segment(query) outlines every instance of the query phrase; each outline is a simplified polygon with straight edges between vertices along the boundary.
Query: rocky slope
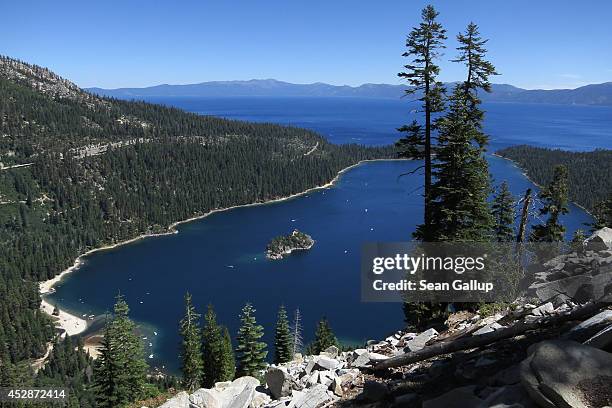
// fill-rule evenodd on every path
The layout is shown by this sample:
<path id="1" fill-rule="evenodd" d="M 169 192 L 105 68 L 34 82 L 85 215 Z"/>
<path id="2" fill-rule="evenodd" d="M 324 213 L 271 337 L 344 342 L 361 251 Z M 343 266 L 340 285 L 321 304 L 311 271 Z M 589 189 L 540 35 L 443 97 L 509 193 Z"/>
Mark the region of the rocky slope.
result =
<path id="1" fill-rule="evenodd" d="M 490 317 L 461 311 L 448 317 L 445 330 L 440 333 L 432 328 L 420 333 L 398 331 L 380 342 L 372 341 L 362 348 L 347 352 L 331 347 L 317 356 L 296 356 L 293 362 L 269 367 L 265 373 L 263 383 L 252 377 L 239 378 L 231 383 L 217 383 L 213 389 L 201 389 L 190 395 L 183 391 L 161 406 L 165 408 L 254 408 L 271 407 L 286 408 L 355 407 L 390 407 L 457 408 L 483 407 L 544 408 L 569 407 L 589 408 L 609 406 L 612 402 L 612 317 L 609 297 L 580 303 L 565 291 L 561 296 L 549 297 L 549 289 L 544 290 L 542 284 L 565 288 L 560 281 L 573 277 L 588 286 L 592 279 L 612 272 L 612 229 L 606 228 L 597 232 L 585 242 L 585 250 L 558 257 L 547 263 L 530 289 L 535 297 L 520 300 Z"/>

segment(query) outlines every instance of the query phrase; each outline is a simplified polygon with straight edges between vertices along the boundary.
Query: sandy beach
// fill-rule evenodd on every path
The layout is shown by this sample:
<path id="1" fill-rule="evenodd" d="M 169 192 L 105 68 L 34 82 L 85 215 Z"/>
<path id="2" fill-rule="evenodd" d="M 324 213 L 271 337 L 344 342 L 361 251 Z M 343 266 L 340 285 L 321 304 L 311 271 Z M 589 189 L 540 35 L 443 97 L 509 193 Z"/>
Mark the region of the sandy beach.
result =
<path id="1" fill-rule="evenodd" d="M 56 319 L 56 327 L 59 327 L 65 330 L 66 334 L 70 336 L 82 333 L 87 327 L 87 323 L 86 320 L 66 312 L 67 311 L 59 310 L 59 316 L 52 316 L 54 306 L 49 303 L 43 299 L 41 305 L 41 310 L 50 315 L 54 319 Z"/>

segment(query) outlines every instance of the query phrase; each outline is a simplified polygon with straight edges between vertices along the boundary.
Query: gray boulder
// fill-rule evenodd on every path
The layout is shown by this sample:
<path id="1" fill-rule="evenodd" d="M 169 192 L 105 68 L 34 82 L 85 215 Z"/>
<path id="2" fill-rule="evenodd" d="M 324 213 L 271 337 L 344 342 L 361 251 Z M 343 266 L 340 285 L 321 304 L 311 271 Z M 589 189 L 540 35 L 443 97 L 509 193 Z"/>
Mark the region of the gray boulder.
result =
<path id="1" fill-rule="evenodd" d="M 260 408 L 268 404 L 272 401 L 272 398 L 267 394 L 256 390 L 254 393 L 252 400 L 250 404 L 249 408 Z"/>
<path id="2" fill-rule="evenodd" d="M 272 395 L 275 399 L 279 399 L 283 397 L 291 395 L 292 383 L 292 379 L 285 369 L 281 368 L 273 367 L 269 367 L 265 375 L 265 380 L 266 384 Z"/>
<path id="3" fill-rule="evenodd" d="M 215 389 L 206 389 L 202 388 L 197 390 L 189 396 L 189 402 L 191 408 L 222 408 L 221 392 Z"/>
<path id="4" fill-rule="evenodd" d="M 189 395 L 186 391 L 181 391 L 173 397 L 160 406 L 160 408 L 189 408 Z"/>
<path id="5" fill-rule="evenodd" d="M 610 296 L 606 291 L 606 287 L 612 282 L 612 272 L 604 272 L 596 275 L 586 274 L 578 275 L 550 282 L 536 283 L 532 284 L 529 288 L 530 295 L 534 295 L 543 301 L 547 301 L 551 299 L 556 299 L 559 301 L 565 301 L 575 299 L 583 303 L 592 300 L 609 300 Z"/>
<path id="6" fill-rule="evenodd" d="M 531 311 L 531 314 L 537 316 L 544 316 L 552 314 L 554 311 L 554 307 L 552 303 L 551 302 L 547 302 L 547 303 L 535 308 Z"/>
<path id="7" fill-rule="evenodd" d="M 317 365 L 319 369 L 326 370 L 333 370 L 337 368 L 340 364 L 339 361 L 335 360 L 335 359 L 324 356 L 320 356 L 317 361 L 316 364 Z"/>
<path id="8" fill-rule="evenodd" d="M 365 352 L 361 354 L 352 362 L 351 366 L 355 368 L 371 368 L 373 362 L 377 361 L 381 361 L 389 358 L 389 357 L 378 353 L 372 352 Z"/>
<path id="9" fill-rule="evenodd" d="M 260 381 L 256 378 L 251 376 L 243 376 L 236 379 L 231 382 L 230 386 L 235 387 L 243 387 L 250 386 L 254 388 L 258 387 L 260 385 Z"/>
<path id="10" fill-rule="evenodd" d="M 420 350 L 424 348 L 427 342 L 436 337 L 438 333 L 435 329 L 431 328 L 421 333 L 411 340 L 407 341 L 406 346 L 409 351 L 416 351 Z"/>
<path id="11" fill-rule="evenodd" d="M 597 333 L 584 342 L 584 344 L 597 348 L 604 349 L 611 345 L 612 345 L 612 324 Z"/>
<path id="12" fill-rule="evenodd" d="M 235 394 L 225 395 L 229 398 L 223 402 L 223 408 L 247 408 L 250 406 L 254 396 L 255 391 L 255 387 L 251 384 L 246 384 L 242 390 Z M 232 390 L 232 387 L 227 388 Z"/>
<path id="13" fill-rule="evenodd" d="M 319 383 L 319 371 L 313 371 L 308 378 L 306 384 L 307 386 L 311 386 L 315 385 Z"/>
<path id="14" fill-rule="evenodd" d="M 587 250 L 600 251 L 604 251 L 608 249 L 612 248 L 612 228 L 605 227 L 605 228 L 599 230 L 594 232 L 590 237 L 585 240 L 586 248 Z"/>
<path id="15" fill-rule="evenodd" d="M 327 357 L 334 359 L 338 357 L 339 351 L 338 347 L 332 345 L 319 354 Z"/>
<path id="16" fill-rule="evenodd" d="M 370 353 L 366 351 L 366 352 L 359 354 L 356 358 L 352 363 L 352 367 L 361 368 L 365 368 L 369 366 L 370 358 Z"/>
<path id="17" fill-rule="evenodd" d="M 309 389 L 305 392 L 295 397 L 291 402 L 289 406 L 295 408 L 317 408 L 329 402 L 334 398 L 329 394 L 325 385 L 319 384 Z"/>
<path id="18" fill-rule="evenodd" d="M 340 397 L 342 397 L 344 393 L 344 391 L 342 387 L 342 378 L 340 377 L 335 377 L 333 382 L 330 388 L 334 393 L 336 395 Z"/>
<path id="19" fill-rule="evenodd" d="M 381 401 L 385 399 L 389 396 L 389 391 L 388 387 L 385 382 L 371 381 L 366 381 L 364 384 L 363 391 L 360 397 L 364 400 L 368 401 L 375 402 Z"/>
<path id="20" fill-rule="evenodd" d="M 592 384 L 612 379 L 612 354 L 595 348 L 571 341 L 555 340 L 557 341 L 544 341 L 529 348 L 530 356 L 521 363 L 521 383 L 529 395 L 540 407 L 549 408 L 588 408 L 585 402 L 588 396 L 583 393 Z"/>

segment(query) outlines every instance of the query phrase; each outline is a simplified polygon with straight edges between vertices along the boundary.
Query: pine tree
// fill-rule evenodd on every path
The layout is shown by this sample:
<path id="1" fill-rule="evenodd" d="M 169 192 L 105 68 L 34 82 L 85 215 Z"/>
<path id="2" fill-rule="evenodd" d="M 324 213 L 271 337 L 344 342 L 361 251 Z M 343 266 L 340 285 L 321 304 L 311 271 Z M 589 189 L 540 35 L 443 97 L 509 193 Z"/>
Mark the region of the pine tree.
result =
<path id="1" fill-rule="evenodd" d="M 324 318 L 319 321 L 315 334 L 315 339 L 311 347 L 312 354 L 318 354 L 326 349 L 331 346 L 339 347 L 340 345 L 329 324 L 328 320 Z"/>
<path id="2" fill-rule="evenodd" d="M 591 232 L 607 227 L 612 228 L 612 192 L 611 197 L 603 201 L 601 201 L 595 204 L 592 213 L 595 219 L 594 223 L 588 224 L 591 228 Z"/>
<path id="3" fill-rule="evenodd" d="M 216 382 L 220 381 L 221 356 L 220 351 L 223 339 L 221 329 L 217 324 L 216 315 L 213 306 L 209 305 L 204 319 L 203 340 L 203 344 L 202 346 L 204 357 L 203 383 L 204 387 L 209 388 L 213 387 Z"/>
<path id="4" fill-rule="evenodd" d="M 106 324 L 100 350 L 100 355 L 96 362 L 94 376 L 97 402 L 99 407 L 118 407 L 134 401 L 143 396 L 146 382 L 147 364 L 144 358 L 143 347 L 139 337 L 135 333 L 136 325 L 128 318 L 129 308 L 122 296 L 118 294 L 116 301 L 113 314 L 108 320 Z"/>
<path id="5" fill-rule="evenodd" d="M 403 305 L 404 320 L 408 328 L 420 331 L 426 328 L 426 326 L 430 323 L 432 319 L 437 319 L 446 316 L 447 310 L 447 303 L 425 302 L 404 302 Z"/>
<path id="6" fill-rule="evenodd" d="M 475 127 L 482 130 L 482 124 L 484 117 L 484 113 L 479 107 L 481 101 L 478 96 L 478 91 L 482 90 L 486 92 L 491 92 L 491 85 L 488 78 L 493 75 L 498 75 L 493 64 L 485 59 L 486 51 L 485 46 L 488 41 L 481 37 L 477 25 L 472 22 L 468 24 L 465 34 L 461 33 L 456 37 L 461 46 L 458 47 L 459 55 L 453 62 L 461 62 L 465 64 L 468 70 L 467 77 L 462 86 L 467 100 L 468 112 L 469 116 L 468 120 L 472 122 Z M 485 146 L 489 140 L 482 132 L 475 140 L 481 147 Z"/>
<path id="7" fill-rule="evenodd" d="M 183 387 L 187 390 L 191 392 L 199 388 L 203 373 L 202 338 L 201 330 L 199 324 L 200 315 L 196 311 L 192 301 L 192 296 L 188 293 L 185 294 L 185 315 L 180 322 L 180 333 L 182 337 L 181 348 L 182 369 L 183 377 Z"/>
<path id="8" fill-rule="evenodd" d="M 292 357 L 294 357 L 297 353 L 301 353 L 303 346 L 303 337 L 302 332 L 303 332 L 301 320 L 302 320 L 300 310 L 296 308 L 294 315 L 293 323 L 291 328 L 292 334 Z"/>
<path id="9" fill-rule="evenodd" d="M 279 364 L 288 362 L 293 359 L 292 348 L 292 340 L 286 311 L 284 306 L 282 304 L 279 309 L 276 326 L 275 339 L 275 351 L 274 364 Z"/>
<path id="10" fill-rule="evenodd" d="M 264 369 L 266 365 L 265 360 L 267 353 L 266 349 L 267 345 L 263 342 L 258 341 L 263 335 L 263 327 L 257 324 L 254 314 L 255 310 L 249 302 L 243 308 L 240 318 L 241 322 L 241 326 L 238 332 L 237 339 L 237 346 L 236 351 L 238 355 L 238 375 L 243 376 L 248 375 L 256 377 L 260 377 L 260 371 Z"/>
<path id="11" fill-rule="evenodd" d="M 585 250 L 585 241 L 586 237 L 583 231 L 584 230 L 579 229 L 575 231 L 575 232 L 571 242 L 571 248 L 572 250 L 580 255 L 584 254 Z"/>
<path id="12" fill-rule="evenodd" d="M 231 381 L 234 379 L 236 370 L 236 364 L 232 344 L 231 337 L 227 328 L 228 327 L 223 327 L 223 338 L 221 344 L 221 348 L 219 354 L 221 356 L 220 360 L 219 371 L 219 377 L 218 381 Z"/>
<path id="13" fill-rule="evenodd" d="M 429 5 L 422 10 L 422 21 L 418 27 L 414 27 L 406 39 L 406 45 L 407 51 L 403 53 L 404 57 L 412 58 L 411 62 L 404 66 L 405 70 L 397 75 L 401 78 L 406 79 L 410 87 L 406 90 L 406 94 L 422 93 L 418 100 L 422 102 L 425 117 L 423 130 L 415 121 L 410 125 L 399 128 L 400 132 L 405 132 L 409 135 L 398 143 L 400 156 L 409 157 L 417 159 L 424 159 L 424 225 L 429 227 L 431 220 L 431 213 L 430 209 L 432 178 L 432 159 L 433 155 L 432 142 L 432 114 L 443 110 L 443 99 L 444 87 L 437 79 L 440 70 L 436 62 L 440 55 L 440 49 L 444 48 L 443 41 L 447 38 L 441 24 L 436 21 L 438 13 L 433 6 Z M 429 240 L 427 235 L 428 229 L 423 228 L 421 239 Z"/>
<path id="14" fill-rule="evenodd" d="M 461 45 L 459 57 L 455 61 L 464 62 L 467 68 L 467 78 L 463 83 L 456 85 L 449 100 L 449 109 L 445 116 L 437 120 L 437 126 L 439 130 L 434 173 L 436 180 L 432 187 L 431 198 L 431 230 L 428 236 L 437 241 L 468 241 L 483 242 L 488 240 L 493 227 L 493 220 L 487 200 L 490 192 L 490 184 L 487 161 L 483 155 L 488 138 L 482 130 L 482 122 L 484 115 L 479 106 L 478 90 L 490 91 L 489 75 L 496 74 L 493 65 L 485 60 L 484 40 L 479 36 L 477 26 L 469 24 L 466 34 L 459 34 L 457 38 Z M 421 236 L 426 236 L 427 225 L 421 225 L 418 230 Z"/>
<path id="15" fill-rule="evenodd" d="M 511 242 L 515 239 L 514 226 L 514 208 L 515 202 L 511 192 L 510 192 L 507 181 L 504 181 L 501 185 L 498 192 L 493 199 L 492 208 L 492 213 L 494 220 L 494 232 L 497 242 Z"/>
<path id="16" fill-rule="evenodd" d="M 552 181 L 541 191 L 540 196 L 544 205 L 539 211 L 540 215 L 548 215 L 548 218 L 544 224 L 533 226 L 530 239 L 534 242 L 559 242 L 563 241 L 565 231 L 565 227 L 561 224 L 559 220 L 561 216 L 569 212 L 568 205 L 568 169 L 564 166 L 560 165 L 555 167 Z"/>

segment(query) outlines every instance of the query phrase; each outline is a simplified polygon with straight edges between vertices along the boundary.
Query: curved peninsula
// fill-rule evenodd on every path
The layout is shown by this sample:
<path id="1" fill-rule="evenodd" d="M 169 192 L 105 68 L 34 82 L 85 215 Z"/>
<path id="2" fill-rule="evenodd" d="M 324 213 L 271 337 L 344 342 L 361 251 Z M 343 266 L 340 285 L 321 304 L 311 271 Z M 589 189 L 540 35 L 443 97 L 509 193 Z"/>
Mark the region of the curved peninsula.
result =
<path id="1" fill-rule="evenodd" d="M 307 250 L 313 247 L 315 241 L 308 235 L 296 229 L 290 235 L 279 236 L 275 238 L 267 245 L 266 252 L 266 258 L 276 260 L 281 259 L 290 254 L 296 250 Z"/>

